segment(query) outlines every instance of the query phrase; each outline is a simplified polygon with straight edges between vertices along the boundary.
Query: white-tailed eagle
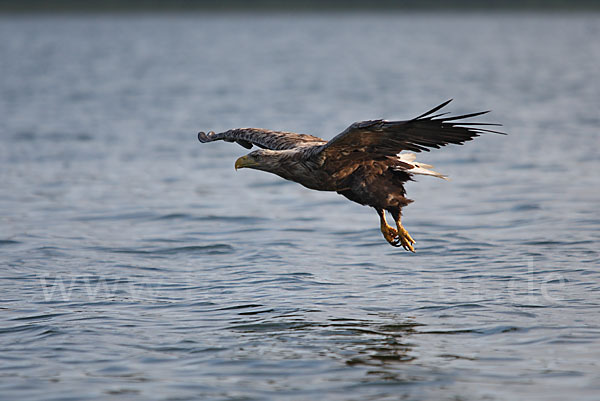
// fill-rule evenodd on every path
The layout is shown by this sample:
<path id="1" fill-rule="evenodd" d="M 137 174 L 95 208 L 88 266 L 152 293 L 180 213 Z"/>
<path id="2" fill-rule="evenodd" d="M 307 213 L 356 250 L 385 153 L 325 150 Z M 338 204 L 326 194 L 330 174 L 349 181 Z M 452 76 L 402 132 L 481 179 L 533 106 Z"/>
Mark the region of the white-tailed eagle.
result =
<path id="1" fill-rule="evenodd" d="M 428 175 L 446 179 L 444 175 L 431 170 L 432 166 L 418 162 L 414 153 L 399 153 L 403 151 L 419 152 L 451 144 L 462 144 L 484 133 L 502 133 L 481 127 L 496 124 L 461 121 L 466 119 L 484 114 L 489 111 L 453 116 L 446 113 L 434 114 L 448 104 L 450 100 L 411 120 L 400 121 L 373 120 L 354 123 L 341 133 L 329 141 L 309 135 L 253 128 L 232 129 L 219 134 L 199 132 L 198 139 L 202 143 L 220 140 L 235 142 L 248 149 L 255 145 L 261 148 L 235 160 L 235 168 L 249 168 L 266 171 L 314 190 L 334 191 L 359 204 L 373 207 L 379 215 L 381 231 L 390 244 L 414 252 L 414 240 L 401 224 L 401 209 L 413 201 L 405 197 L 404 183 L 412 179 L 415 174 Z M 386 209 L 395 221 L 395 228 L 388 225 L 385 216 Z"/>

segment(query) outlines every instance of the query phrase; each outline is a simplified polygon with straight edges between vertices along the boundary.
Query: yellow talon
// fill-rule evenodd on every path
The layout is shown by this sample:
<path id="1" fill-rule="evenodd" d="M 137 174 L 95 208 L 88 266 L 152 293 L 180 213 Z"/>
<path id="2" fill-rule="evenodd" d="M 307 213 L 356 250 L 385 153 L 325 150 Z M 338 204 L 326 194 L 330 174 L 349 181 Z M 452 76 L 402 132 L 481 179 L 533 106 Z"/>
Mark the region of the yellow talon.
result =
<path id="1" fill-rule="evenodd" d="M 414 253 L 415 251 L 413 244 L 415 244 L 414 240 L 401 224 L 399 212 L 397 216 L 394 213 L 394 218 L 396 221 L 397 230 L 387 224 L 385 216 L 385 211 L 382 209 L 376 209 L 379 215 L 380 219 L 380 225 L 381 231 L 385 239 L 393 246 L 398 247 L 402 246 L 406 250 L 410 251 Z"/>
<path id="2" fill-rule="evenodd" d="M 390 226 L 386 224 L 382 224 L 381 227 L 381 231 L 385 239 L 391 244 L 395 246 L 397 246 L 397 240 L 398 234 L 397 230 Z"/>
<path id="3" fill-rule="evenodd" d="M 416 242 L 404 228 L 401 224 L 399 220 L 398 219 L 397 223 L 399 242 L 405 250 L 408 250 L 414 253 L 415 251 L 414 247 L 413 246 Z"/>

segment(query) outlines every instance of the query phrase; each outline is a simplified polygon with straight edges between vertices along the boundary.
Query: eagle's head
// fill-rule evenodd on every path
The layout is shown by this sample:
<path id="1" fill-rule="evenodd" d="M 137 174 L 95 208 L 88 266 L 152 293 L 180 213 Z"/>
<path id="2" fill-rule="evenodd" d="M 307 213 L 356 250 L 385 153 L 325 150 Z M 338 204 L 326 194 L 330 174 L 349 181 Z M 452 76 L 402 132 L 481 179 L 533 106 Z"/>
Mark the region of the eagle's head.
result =
<path id="1" fill-rule="evenodd" d="M 275 173 L 277 173 L 281 166 L 283 160 L 288 158 L 284 151 L 280 151 L 264 149 L 259 149 L 237 159 L 235 163 L 235 169 L 246 168 L 250 168 Z"/>

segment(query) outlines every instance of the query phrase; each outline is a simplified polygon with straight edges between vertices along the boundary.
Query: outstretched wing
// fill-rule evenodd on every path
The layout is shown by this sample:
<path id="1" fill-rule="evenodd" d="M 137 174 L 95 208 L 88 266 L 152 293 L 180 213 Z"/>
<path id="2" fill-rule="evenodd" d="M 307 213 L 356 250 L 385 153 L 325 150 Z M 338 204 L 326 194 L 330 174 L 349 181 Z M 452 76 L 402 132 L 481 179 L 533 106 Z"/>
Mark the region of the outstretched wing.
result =
<path id="1" fill-rule="evenodd" d="M 439 148 L 448 144 L 462 144 L 485 132 L 503 133 L 496 131 L 480 128 L 484 126 L 497 126 L 501 124 L 466 122 L 459 121 L 484 114 L 488 111 L 449 117 L 446 113 L 433 115 L 452 100 L 448 100 L 442 104 L 423 114 L 411 120 L 400 121 L 373 120 L 354 123 L 344 131 L 328 142 L 320 151 L 322 156 L 339 159 L 351 153 L 359 152 L 370 157 L 377 156 L 394 156 L 403 150 L 407 150 L 416 152 L 427 151 L 431 148 Z"/>
<path id="2" fill-rule="evenodd" d="M 235 142 L 248 149 L 252 148 L 253 145 L 272 150 L 280 150 L 291 149 L 306 145 L 321 145 L 326 143 L 324 139 L 309 135 L 288 132 L 274 131 L 256 128 L 244 128 L 240 129 L 234 129 L 221 133 L 210 132 L 206 135 L 203 131 L 198 133 L 198 138 L 201 143 L 210 142 L 219 140 L 223 140 L 227 142 Z"/>

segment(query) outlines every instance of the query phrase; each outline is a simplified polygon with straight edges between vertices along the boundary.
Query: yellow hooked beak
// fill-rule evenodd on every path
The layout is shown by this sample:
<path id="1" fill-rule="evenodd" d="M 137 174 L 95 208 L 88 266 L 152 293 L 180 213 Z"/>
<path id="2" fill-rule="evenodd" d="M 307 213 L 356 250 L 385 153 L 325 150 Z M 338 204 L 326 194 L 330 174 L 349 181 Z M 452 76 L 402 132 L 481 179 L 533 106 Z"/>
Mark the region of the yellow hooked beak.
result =
<path id="1" fill-rule="evenodd" d="M 241 168 L 245 168 L 252 167 L 257 165 L 256 161 L 255 161 L 247 155 L 241 157 L 236 160 L 235 165 L 235 170 L 237 170 Z"/>

